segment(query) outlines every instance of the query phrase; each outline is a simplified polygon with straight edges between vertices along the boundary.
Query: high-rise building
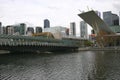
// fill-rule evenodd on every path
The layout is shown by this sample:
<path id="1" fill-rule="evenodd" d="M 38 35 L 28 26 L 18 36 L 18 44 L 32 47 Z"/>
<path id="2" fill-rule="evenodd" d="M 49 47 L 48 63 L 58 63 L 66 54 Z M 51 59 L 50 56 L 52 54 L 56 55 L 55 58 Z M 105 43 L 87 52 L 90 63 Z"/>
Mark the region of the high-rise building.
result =
<path id="1" fill-rule="evenodd" d="M 80 29 L 81 37 L 87 39 L 88 37 L 88 36 L 87 23 L 85 21 L 81 21 L 80 24 Z"/>
<path id="2" fill-rule="evenodd" d="M 26 24 L 25 23 L 21 23 L 20 26 L 20 35 L 25 35 L 26 29 Z"/>
<path id="3" fill-rule="evenodd" d="M 24 23 L 19 23 L 21 24 L 13 25 L 14 29 L 14 35 L 25 35 L 26 29 L 26 24 Z"/>
<path id="4" fill-rule="evenodd" d="M 0 22 L 0 35 L 2 32 L 2 22 Z"/>
<path id="5" fill-rule="evenodd" d="M 119 16 L 116 14 L 112 14 L 112 12 L 110 11 L 106 11 L 108 12 L 103 12 L 103 19 L 106 24 L 110 26 L 120 25 L 119 24 Z"/>
<path id="6" fill-rule="evenodd" d="M 66 35 L 69 36 L 69 28 L 67 28 L 66 31 Z"/>
<path id="7" fill-rule="evenodd" d="M 32 27 L 28 27 L 27 29 L 27 33 L 32 33 L 33 35 L 34 31 L 34 28 Z"/>
<path id="8" fill-rule="evenodd" d="M 14 25 L 14 35 L 20 35 L 20 29 L 19 25 Z"/>
<path id="9" fill-rule="evenodd" d="M 70 32 L 71 36 L 76 36 L 76 26 L 75 22 L 71 22 L 70 25 Z"/>
<path id="10" fill-rule="evenodd" d="M 6 27 L 7 31 L 8 36 L 9 35 L 13 35 L 14 33 L 14 27 L 10 25 L 11 26 L 8 26 Z"/>
<path id="11" fill-rule="evenodd" d="M 120 24 L 120 11 L 119 13 L 119 26 Z"/>
<path id="12" fill-rule="evenodd" d="M 112 22 L 114 26 L 117 25 L 119 25 L 119 16 L 116 14 L 112 14 L 112 18 L 113 22 Z"/>
<path id="13" fill-rule="evenodd" d="M 6 30 L 7 30 L 5 26 L 2 27 L 3 33 L 4 34 L 8 33 L 7 32 Z"/>
<path id="14" fill-rule="evenodd" d="M 103 12 L 103 19 L 106 24 L 110 26 L 112 25 L 112 15 L 111 11 L 107 11 L 109 12 Z"/>
<path id="15" fill-rule="evenodd" d="M 41 33 L 42 31 L 42 27 L 36 27 L 36 33 Z"/>
<path id="16" fill-rule="evenodd" d="M 44 28 L 50 28 L 50 21 L 47 19 L 45 19 L 44 22 Z"/>

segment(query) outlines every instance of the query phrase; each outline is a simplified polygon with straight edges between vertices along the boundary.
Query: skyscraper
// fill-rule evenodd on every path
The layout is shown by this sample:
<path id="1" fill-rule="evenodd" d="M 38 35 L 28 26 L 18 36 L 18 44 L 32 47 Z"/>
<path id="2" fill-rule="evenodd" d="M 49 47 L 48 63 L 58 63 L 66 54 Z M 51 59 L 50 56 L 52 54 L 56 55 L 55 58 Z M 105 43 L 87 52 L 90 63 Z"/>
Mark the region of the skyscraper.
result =
<path id="1" fill-rule="evenodd" d="M 80 24 L 80 29 L 81 37 L 87 39 L 88 37 L 88 36 L 87 23 L 85 21 L 81 21 Z"/>
<path id="2" fill-rule="evenodd" d="M 19 23 L 21 24 L 13 25 L 14 27 L 14 35 L 25 35 L 26 29 L 26 24 L 24 23 Z"/>
<path id="3" fill-rule="evenodd" d="M 119 13 L 119 26 L 120 24 L 120 11 Z"/>
<path id="4" fill-rule="evenodd" d="M 0 22 L 0 34 L 2 34 L 2 22 Z"/>
<path id="5" fill-rule="evenodd" d="M 71 22 L 70 25 L 70 31 L 72 36 L 76 36 L 76 26 L 75 22 Z"/>
<path id="6" fill-rule="evenodd" d="M 27 29 L 27 33 L 32 33 L 33 35 L 34 31 L 34 28 L 32 27 L 28 27 Z"/>
<path id="7" fill-rule="evenodd" d="M 3 26 L 2 29 L 3 30 L 3 34 L 7 34 L 7 31 L 5 30 L 7 30 L 5 26 Z"/>
<path id="8" fill-rule="evenodd" d="M 20 35 L 25 35 L 26 29 L 26 24 L 24 23 L 20 23 Z"/>
<path id="9" fill-rule="evenodd" d="M 47 19 L 45 19 L 44 22 L 44 28 L 50 28 L 50 21 Z"/>
<path id="10" fill-rule="evenodd" d="M 103 12 L 103 19 L 106 24 L 110 26 L 120 25 L 119 24 L 119 18 L 117 14 L 112 14 L 112 12 L 110 11 L 106 11 L 108 12 Z"/>
<path id="11" fill-rule="evenodd" d="M 42 28 L 40 27 L 36 27 L 36 33 L 41 33 L 42 32 Z"/>
<path id="12" fill-rule="evenodd" d="M 10 25 L 6 27 L 7 33 L 9 35 L 13 35 L 14 33 L 14 27 L 11 25 Z"/>

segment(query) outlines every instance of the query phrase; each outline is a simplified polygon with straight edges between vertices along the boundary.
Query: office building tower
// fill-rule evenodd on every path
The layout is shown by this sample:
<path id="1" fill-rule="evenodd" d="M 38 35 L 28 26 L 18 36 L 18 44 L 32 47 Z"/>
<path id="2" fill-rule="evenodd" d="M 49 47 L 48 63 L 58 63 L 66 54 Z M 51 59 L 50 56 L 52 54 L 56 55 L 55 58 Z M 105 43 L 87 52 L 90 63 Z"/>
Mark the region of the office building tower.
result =
<path id="1" fill-rule="evenodd" d="M 111 11 L 107 11 L 109 12 L 103 12 L 103 19 L 106 24 L 110 26 L 112 25 L 112 15 Z"/>
<path id="2" fill-rule="evenodd" d="M 20 23 L 20 27 L 19 25 L 20 31 L 20 35 L 25 35 L 26 29 L 26 24 L 24 23 Z"/>
<path id="3" fill-rule="evenodd" d="M 6 26 L 6 34 L 8 34 L 8 27 L 9 27 L 11 26 Z"/>
<path id="4" fill-rule="evenodd" d="M 120 11 L 119 13 L 119 26 L 120 24 Z"/>
<path id="5" fill-rule="evenodd" d="M 6 27 L 7 31 L 6 31 L 8 35 L 13 35 L 14 33 L 14 27 L 10 25 L 11 26 L 8 26 Z"/>
<path id="6" fill-rule="evenodd" d="M 25 35 L 26 29 L 26 24 L 24 23 L 19 23 L 21 24 L 13 25 L 14 27 L 14 35 Z"/>
<path id="7" fill-rule="evenodd" d="M 110 26 L 120 25 L 119 24 L 119 18 L 117 14 L 112 14 L 112 12 L 110 11 L 106 11 L 108 12 L 103 12 L 103 19 L 106 24 Z"/>
<path id="8" fill-rule="evenodd" d="M 44 22 L 44 28 L 50 28 L 50 21 L 47 19 L 45 19 Z"/>
<path id="9" fill-rule="evenodd" d="M 85 21 L 81 21 L 80 24 L 80 26 L 81 38 L 83 38 L 87 39 L 88 37 L 88 36 L 87 23 Z"/>
<path id="10" fill-rule="evenodd" d="M 4 34 L 8 33 L 7 32 L 6 30 L 7 30 L 5 26 L 2 27 L 3 33 Z"/>
<path id="11" fill-rule="evenodd" d="M 41 33 L 42 31 L 42 27 L 36 27 L 36 33 Z"/>
<path id="12" fill-rule="evenodd" d="M 112 18 L 113 22 L 112 22 L 115 27 L 117 25 L 118 27 L 119 23 L 119 16 L 116 14 L 112 14 Z"/>
<path id="13" fill-rule="evenodd" d="M 14 25 L 14 35 L 20 35 L 20 30 L 19 25 Z"/>
<path id="14" fill-rule="evenodd" d="M 0 22 L 0 34 L 2 34 L 2 22 Z"/>
<path id="15" fill-rule="evenodd" d="M 66 35 L 69 36 L 69 28 L 67 28 L 66 31 Z"/>
<path id="16" fill-rule="evenodd" d="M 27 33 L 32 33 L 33 35 L 34 31 L 34 28 L 32 27 L 28 27 L 27 29 Z"/>
<path id="17" fill-rule="evenodd" d="M 71 36 L 76 36 L 76 26 L 75 22 L 71 22 L 73 23 L 70 23 L 70 30 Z"/>

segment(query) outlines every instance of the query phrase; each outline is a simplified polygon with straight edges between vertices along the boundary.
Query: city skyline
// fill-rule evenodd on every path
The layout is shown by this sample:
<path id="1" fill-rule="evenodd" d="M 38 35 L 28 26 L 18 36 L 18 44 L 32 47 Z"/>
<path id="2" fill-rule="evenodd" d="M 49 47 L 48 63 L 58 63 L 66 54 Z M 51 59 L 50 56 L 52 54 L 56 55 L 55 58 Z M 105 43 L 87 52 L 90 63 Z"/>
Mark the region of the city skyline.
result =
<path id="1" fill-rule="evenodd" d="M 50 0 L 52 1 L 46 0 L 42 1 L 42 0 L 9 0 L 0 0 L 0 9 L 1 11 L 0 16 L 0 20 L 3 24 L 4 25 L 20 23 L 25 23 L 23 22 L 30 24 L 28 25 L 37 26 L 42 26 L 43 28 L 43 20 L 45 19 L 49 19 L 51 24 L 51 26 L 61 26 L 70 27 L 70 22 L 75 22 L 76 24 L 77 33 L 78 31 L 77 35 L 79 32 L 79 23 L 82 19 L 79 18 L 77 14 L 79 14 L 81 9 L 81 11 L 96 10 L 101 11 L 99 12 L 111 11 L 116 14 L 119 14 L 120 2 L 119 0 L 113 1 L 115 0 L 106 0 L 103 4 L 103 0 L 86 0 L 88 1 L 80 0 L 60 0 L 62 1 L 56 0 Z"/>

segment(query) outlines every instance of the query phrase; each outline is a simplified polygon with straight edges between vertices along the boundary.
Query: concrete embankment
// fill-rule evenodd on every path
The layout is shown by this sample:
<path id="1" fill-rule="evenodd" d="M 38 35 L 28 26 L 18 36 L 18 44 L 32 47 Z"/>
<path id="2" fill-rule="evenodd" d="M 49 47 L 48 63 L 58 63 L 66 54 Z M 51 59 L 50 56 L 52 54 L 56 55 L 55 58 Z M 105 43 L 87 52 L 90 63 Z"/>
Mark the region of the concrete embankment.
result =
<path id="1" fill-rule="evenodd" d="M 117 47 L 106 47 L 102 48 L 94 47 L 87 47 L 83 48 L 80 48 L 77 50 L 82 51 L 114 51 L 112 50 L 116 51 L 120 51 L 120 46 L 119 48 Z"/>

